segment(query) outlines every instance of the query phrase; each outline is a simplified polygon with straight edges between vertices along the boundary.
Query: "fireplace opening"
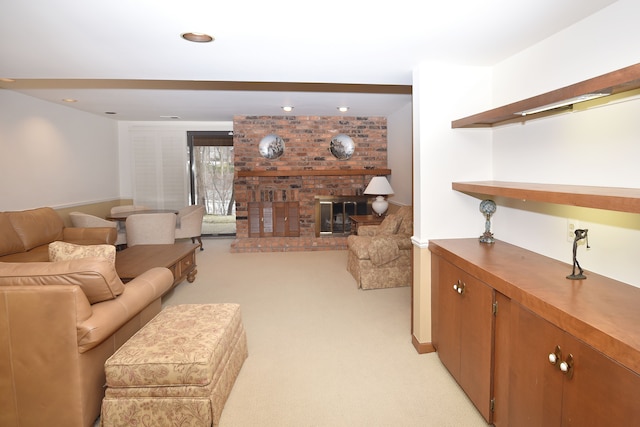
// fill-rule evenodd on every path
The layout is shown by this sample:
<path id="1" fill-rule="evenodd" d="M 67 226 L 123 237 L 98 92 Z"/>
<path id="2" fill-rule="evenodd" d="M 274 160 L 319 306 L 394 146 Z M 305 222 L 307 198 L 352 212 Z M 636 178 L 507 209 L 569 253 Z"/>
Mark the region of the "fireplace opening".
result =
<path id="1" fill-rule="evenodd" d="M 351 233 L 352 227 L 352 222 L 349 217 L 352 215 L 369 215 L 372 213 L 371 204 L 371 198 L 368 196 L 315 196 L 315 225 L 316 237 L 325 236 L 347 235 Z"/>

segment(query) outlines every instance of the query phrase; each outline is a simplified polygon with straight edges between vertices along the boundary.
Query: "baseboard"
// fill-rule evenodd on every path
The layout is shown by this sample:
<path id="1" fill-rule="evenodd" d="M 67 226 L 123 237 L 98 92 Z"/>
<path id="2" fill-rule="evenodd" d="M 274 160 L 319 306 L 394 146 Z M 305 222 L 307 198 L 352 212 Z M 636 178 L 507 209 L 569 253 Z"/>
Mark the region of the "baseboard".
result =
<path id="1" fill-rule="evenodd" d="M 421 343 L 417 340 L 415 336 L 412 335 L 412 344 L 419 354 L 423 354 L 428 353 L 435 352 L 435 348 L 432 343 L 428 342 L 429 343 Z"/>

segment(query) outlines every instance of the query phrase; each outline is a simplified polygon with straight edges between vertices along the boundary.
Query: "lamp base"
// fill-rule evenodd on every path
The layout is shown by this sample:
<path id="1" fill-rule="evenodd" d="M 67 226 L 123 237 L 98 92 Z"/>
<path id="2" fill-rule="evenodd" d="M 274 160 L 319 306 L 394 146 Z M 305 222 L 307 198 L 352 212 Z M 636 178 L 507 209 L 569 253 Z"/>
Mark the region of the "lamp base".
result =
<path id="1" fill-rule="evenodd" d="M 387 210 L 388 208 L 388 203 L 384 196 L 377 196 L 375 200 L 372 203 L 372 208 L 375 213 L 379 216 L 383 216 Z"/>

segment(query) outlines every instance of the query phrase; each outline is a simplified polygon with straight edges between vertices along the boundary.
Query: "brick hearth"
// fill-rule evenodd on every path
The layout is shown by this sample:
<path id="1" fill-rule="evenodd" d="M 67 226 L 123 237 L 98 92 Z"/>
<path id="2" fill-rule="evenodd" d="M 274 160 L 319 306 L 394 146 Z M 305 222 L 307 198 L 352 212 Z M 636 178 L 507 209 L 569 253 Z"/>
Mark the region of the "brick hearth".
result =
<path id="1" fill-rule="evenodd" d="M 291 171 L 350 171 L 366 169 L 387 169 L 387 120 L 383 117 L 255 116 L 235 116 L 234 121 L 235 192 L 236 206 L 236 239 L 231 248 L 235 252 L 332 250 L 346 248 L 346 236 L 315 236 L 315 195 L 360 195 L 373 175 L 342 175 L 334 176 L 312 175 L 297 175 Z M 263 201 L 266 193 L 275 201 L 298 201 L 300 205 L 300 237 L 284 237 L 248 238 L 248 202 Z M 272 132 L 283 138 L 285 145 L 285 152 L 280 158 L 272 160 L 262 157 L 257 147 L 262 138 Z M 355 152 L 349 160 L 337 160 L 329 150 L 330 138 L 341 133 L 349 135 L 355 143 Z M 282 171 L 289 176 L 237 176 L 240 171 Z"/>

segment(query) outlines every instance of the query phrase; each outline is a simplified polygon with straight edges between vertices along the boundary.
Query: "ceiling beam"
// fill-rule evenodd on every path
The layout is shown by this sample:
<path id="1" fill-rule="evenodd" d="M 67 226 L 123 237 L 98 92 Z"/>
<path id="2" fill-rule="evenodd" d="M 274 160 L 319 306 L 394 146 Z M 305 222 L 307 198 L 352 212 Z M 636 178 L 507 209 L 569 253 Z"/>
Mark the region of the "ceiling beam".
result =
<path id="1" fill-rule="evenodd" d="M 104 79 L 17 79 L 11 82 L 0 81 L 0 87 L 12 90 L 45 89 L 129 89 L 196 90 L 243 91 L 292 92 L 356 93 L 379 94 L 412 94 L 412 85 L 365 84 L 284 82 L 215 81 L 169 80 Z"/>

